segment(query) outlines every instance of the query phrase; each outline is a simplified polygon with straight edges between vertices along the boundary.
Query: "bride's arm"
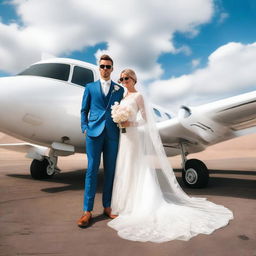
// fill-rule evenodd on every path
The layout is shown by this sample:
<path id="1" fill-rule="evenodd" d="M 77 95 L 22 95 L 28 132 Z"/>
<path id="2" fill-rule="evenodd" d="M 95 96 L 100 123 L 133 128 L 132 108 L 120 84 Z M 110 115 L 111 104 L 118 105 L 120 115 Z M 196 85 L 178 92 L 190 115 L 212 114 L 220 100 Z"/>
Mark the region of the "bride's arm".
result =
<path id="1" fill-rule="evenodd" d="M 144 121 L 144 122 L 147 121 L 146 114 L 145 106 L 143 96 L 140 94 L 139 94 L 136 99 L 137 105 L 138 103 L 139 110 Z"/>
<path id="2" fill-rule="evenodd" d="M 140 93 L 137 97 L 136 95 L 136 102 L 138 106 L 141 117 L 140 120 L 139 120 L 135 122 L 130 122 L 130 126 L 136 127 L 139 126 L 143 125 L 147 121 L 145 107 L 143 96 Z"/>

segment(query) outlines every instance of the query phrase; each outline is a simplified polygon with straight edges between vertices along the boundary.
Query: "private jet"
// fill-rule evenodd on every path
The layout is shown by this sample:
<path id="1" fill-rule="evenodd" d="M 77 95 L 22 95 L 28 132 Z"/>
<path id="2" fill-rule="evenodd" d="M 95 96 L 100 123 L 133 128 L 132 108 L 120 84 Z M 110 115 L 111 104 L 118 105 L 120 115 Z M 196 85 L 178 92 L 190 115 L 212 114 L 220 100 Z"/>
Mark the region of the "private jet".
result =
<path id="1" fill-rule="evenodd" d="M 80 115 L 81 101 L 86 84 L 99 79 L 98 67 L 89 63 L 77 60 L 65 58 L 51 58 L 33 64 L 17 75 L 13 76 L 0 78 L 0 131 L 24 141 L 24 143 L 8 144 L 0 144 L 0 147 L 27 153 L 27 157 L 33 159 L 30 168 L 31 176 L 35 179 L 49 178 L 60 171 L 57 166 L 58 157 L 71 155 L 77 153 L 86 153 L 85 135 L 81 133 L 80 124 Z M 181 154 L 182 160 L 182 179 L 186 186 L 193 188 L 206 187 L 209 179 L 209 172 L 205 164 L 198 159 L 187 159 L 189 154 L 202 151 L 208 146 L 255 131 L 256 121 L 256 91 L 247 93 L 195 107 L 181 106 L 176 116 L 155 105 L 153 109 L 156 119 L 157 125 L 167 156 L 173 156 Z"/>

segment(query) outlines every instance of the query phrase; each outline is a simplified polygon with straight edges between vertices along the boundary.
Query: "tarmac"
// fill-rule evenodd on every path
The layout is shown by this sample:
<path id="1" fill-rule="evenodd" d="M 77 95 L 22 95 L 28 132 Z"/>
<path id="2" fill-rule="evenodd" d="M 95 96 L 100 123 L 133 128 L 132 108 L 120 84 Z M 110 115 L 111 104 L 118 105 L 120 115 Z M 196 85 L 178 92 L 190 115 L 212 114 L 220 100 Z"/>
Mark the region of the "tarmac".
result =
<path id="1" fill-rule="evenodd" d="M 188 189 L 182 184 L 179 157 L 170 158 L 178 180 L 185 192 L 191 196 L 204 197 L 215 203 L 224 205 L 233 211 L 234 219 L 227 226 L 216 231 L 210 235 L 199 235 L 186 242 L 177 240 L 163 243 L 139 242 L 134 242 L 122 239 L 117 235 L 116 231 L 107 226 L 108 219 L 102 215 L 101 195 L 104 174 L 102 168 L 99 174 L 98 186 L 93 214 L 94 218 L 91 227 L 84 229 L 77 227 L 76 222 L 81 215 L 84 189 L 84 177 L 87 160 L 85 155 L 78 154 L 67 157 L 60 157 L 58 165 L 62 171 L 51 179 L 43 180 L 32 180 L 29 171 L 31 159 L 25 158 L 24 154 L 0 149 L 0 256 L 33 256 L 48 255 L 55 256 L 59 255 L 118 256 L 138 255 L 151 256 L 182 256 L 186 255 L 193 256 L 256 256 L 256 148 L 255 144 L 256 134 L 231 141 L 226 144 L 219 144 L 204 152 L 189 157 L 197 157 L 205 162 L 210 170 L 210 177 L 209 187 L 202 189 Z M 15 142 L 12 138 L 0 134 L 0 143 Z"/>

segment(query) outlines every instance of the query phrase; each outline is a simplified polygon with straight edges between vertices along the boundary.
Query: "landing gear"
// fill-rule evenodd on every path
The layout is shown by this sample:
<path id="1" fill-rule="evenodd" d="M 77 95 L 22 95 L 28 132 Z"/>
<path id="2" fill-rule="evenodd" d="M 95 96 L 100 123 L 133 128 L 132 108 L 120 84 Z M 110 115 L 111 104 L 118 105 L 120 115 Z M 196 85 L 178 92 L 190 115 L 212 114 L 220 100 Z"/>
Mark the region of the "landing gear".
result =
<path id="1" fill-rule="evenodd" d="M 57 164 L 57 157 L 53 157 L 53 156 L 51 157 L 44 157 L 44 159 L 42 160 L 38 160 L 34 159 L 31 164 L 30 169 L 31 177 L 35 179 L 45 179 L 50 178 L 57 172 L 59 172 L 59 170 L 56 166 Z"/>
<path id="2" fill-rule="evenodd" d="M 206 166 L 202 161 L 195 159 L 189 159 L 191 160 L 187 160 L 185 164 L 185 167 L 182 172 L 182 178 L 185 185 L 191 188 L 202 188 L 207 186 L 209 178 L 209 172 Z"/>
<path id="3" fill-rule="evenodd" d="M 202 188 L 207 186 L 209 178 L 209 173 L 208 169 L 205 164 L 201 161 L 197 159 L 191 159 L 187 160 L 186 157 L 189 154 L 185 151 L 185 147 L 181 142 L 181 153 L 183 164 L 182 178 L 184 183 L 187 187 L 194 188 Z"/>
<path id="4" fill-rule="evenodd" d="M 31 153 L 27 154 L 27 157 L 34 159 L 31 164 L 30 169 L 30 171 L 32 178 L 37 179 L 43 179 L 50 178 L 55 174 L 60 172 L 61 171 L 57 168 L 57 164 L 58 156 L 67 156 L 71 155 L 75 153 L 75 149 L 73 145 L 66 144 L 69 140 L 68 136 L 64 136 L 60 139 L 62 139 L 62 143 L 58 142 L 53 142 L 51 145 L 49 152 L 46 157 L 46 152 L 45 147 L 43 151 L 37 147 L 32 147 Z"/>

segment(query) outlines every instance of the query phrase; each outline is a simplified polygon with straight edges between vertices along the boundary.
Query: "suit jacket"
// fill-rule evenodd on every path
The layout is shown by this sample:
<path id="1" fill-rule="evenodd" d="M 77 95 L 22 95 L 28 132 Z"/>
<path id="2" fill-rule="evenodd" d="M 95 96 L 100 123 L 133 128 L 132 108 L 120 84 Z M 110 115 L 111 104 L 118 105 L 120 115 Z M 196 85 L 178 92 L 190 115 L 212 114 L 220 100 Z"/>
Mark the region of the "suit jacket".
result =
<path id="1" fill-rule="evenodd" d="M 116 101 L 120 102 L 123 97 L 124 90 L 121 86 L 117 84 L 112 81 L 111 82 L 110 88 L 107 96 L 104 95 L 102 91 L 100 80 L 92 83 L 87 84 L 85 88 L 82 102 L 81 113 L 81 126 L 82 132 L 86 131 L 87 135 L 91 137 L 96 137 L 100 135 L 106 126 L 107 133 L 110 138 L 117 139 L 119 138 L 119 129 L 116 123 L 113 122 L 111 115 L 111 107 Z"/>

